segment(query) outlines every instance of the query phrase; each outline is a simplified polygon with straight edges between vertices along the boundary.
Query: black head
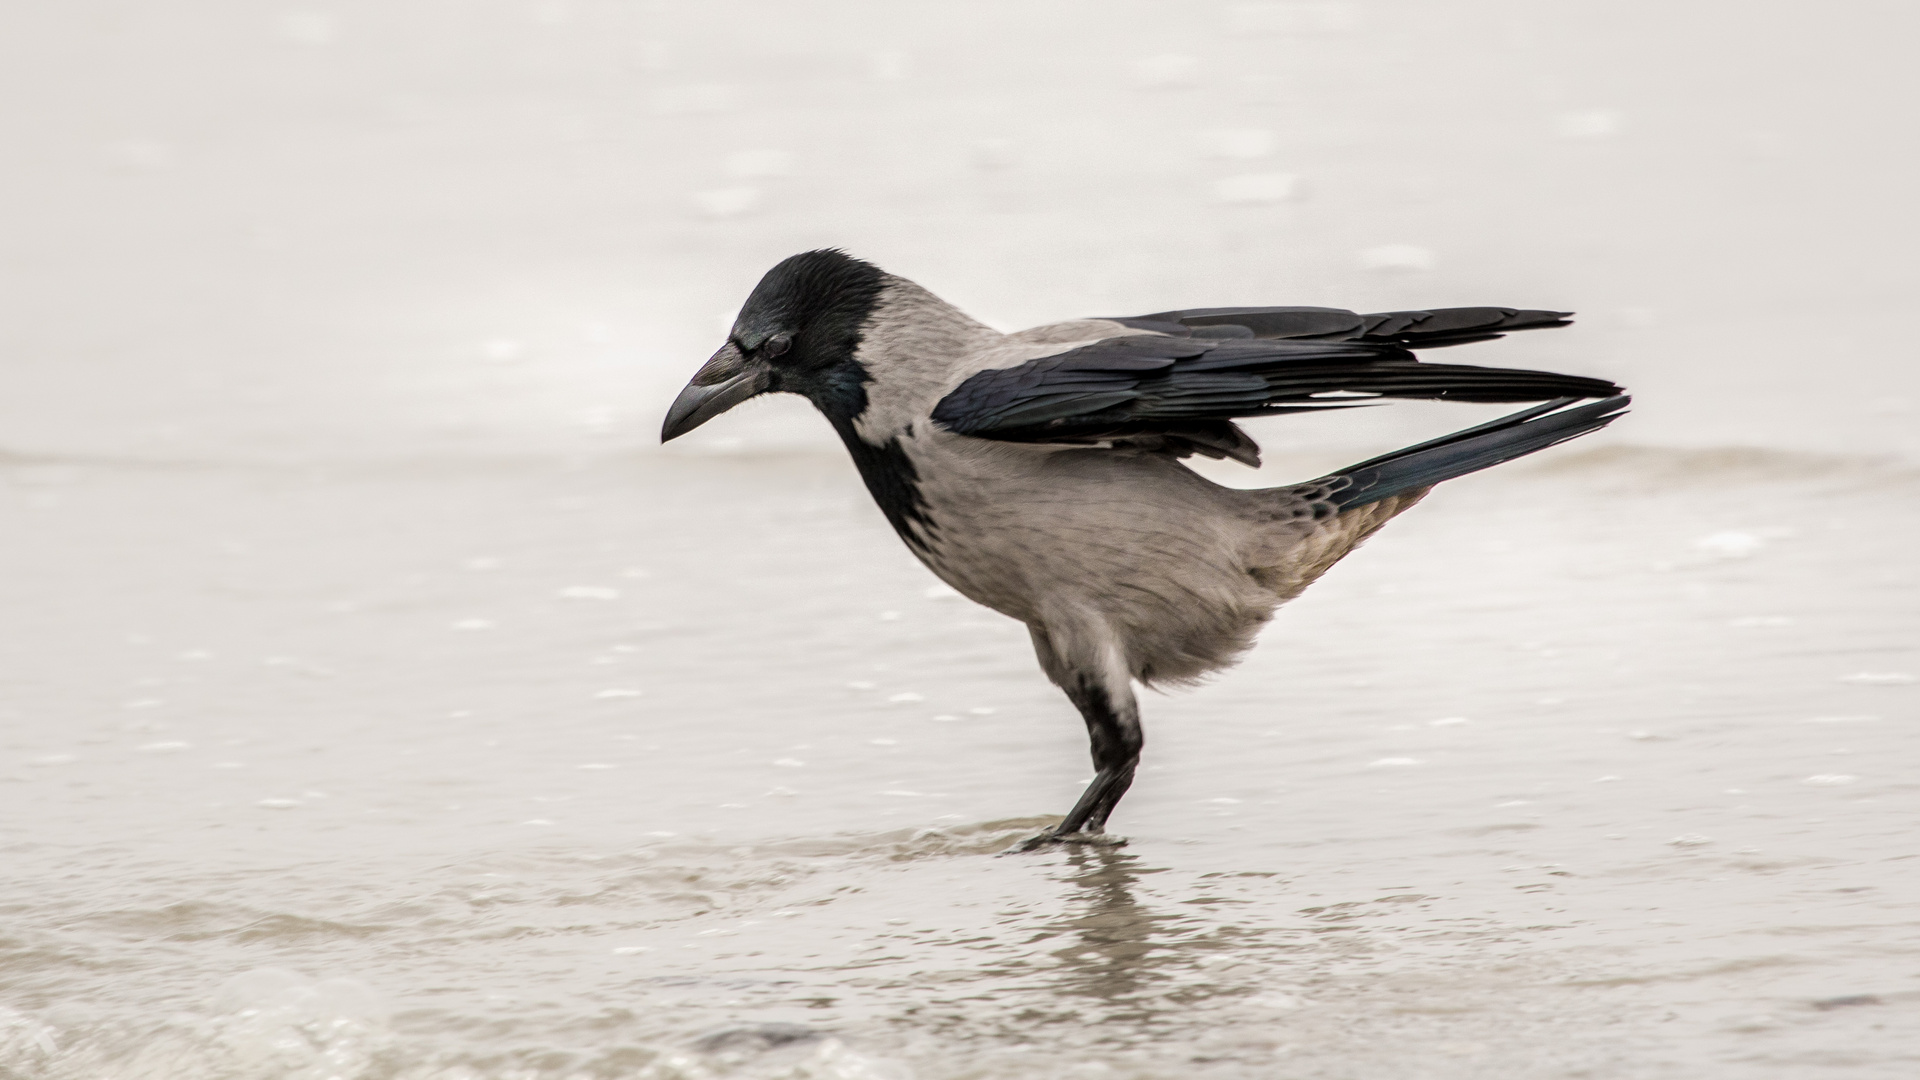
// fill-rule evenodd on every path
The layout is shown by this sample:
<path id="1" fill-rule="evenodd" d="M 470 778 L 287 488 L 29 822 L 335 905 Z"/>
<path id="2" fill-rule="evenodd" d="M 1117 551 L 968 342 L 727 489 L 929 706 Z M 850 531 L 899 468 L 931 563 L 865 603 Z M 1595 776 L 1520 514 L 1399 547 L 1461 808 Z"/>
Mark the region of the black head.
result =
<path id="1" fill-rule="evenodd" d="M 783 260 L 765 274 L 737 315 L 727 343 L 699 370 L 670 409 L 662 429 L 662 442 L 675 438 L 751 397 L 771 391 L 803 394 L 831 418 L 845 423 L 865 408 L 865 374 L 854 360 L 862 329 L 884 286 L 885 275 L 876 267 L 835 249 L 802 253 Z"/>

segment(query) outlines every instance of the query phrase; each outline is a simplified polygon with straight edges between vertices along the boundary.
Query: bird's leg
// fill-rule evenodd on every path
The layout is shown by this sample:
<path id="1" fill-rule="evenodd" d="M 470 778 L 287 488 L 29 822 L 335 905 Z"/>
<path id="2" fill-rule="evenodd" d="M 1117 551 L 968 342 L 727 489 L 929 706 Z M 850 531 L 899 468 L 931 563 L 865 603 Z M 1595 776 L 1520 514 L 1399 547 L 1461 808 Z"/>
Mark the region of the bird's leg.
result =
<path id="1" fill-rule="evenodd" d="M 1144 740 L 1136 703 L 1130 687 L 1120 686 L 1118 695 L 1098 684 L 1081 687 L 1079 693 L 1069 695 L 1086 719 L 1096 777 L 1082 797 L 1056 830 L 1062 834 L 1083 833 L 1102 834 L 1108 817 L 1132 783 Z"/>
<path id="2" fill-rule="evenodd" d="M 1031 850 L 1042 845 L 1061 842 L 1118 843 L 1123 841 L 1101 839 L 1108 816 L 1132 783 L 1144 740 L 1134 694 L 1125 680 L 1102 679 L 1088 672 L 1065 681 L 1065 691 L 1084 717 L 1088 730 L 1096 775 L 1073 807 L 1057 827 L 1026 842 L 1021 850 Z"/>

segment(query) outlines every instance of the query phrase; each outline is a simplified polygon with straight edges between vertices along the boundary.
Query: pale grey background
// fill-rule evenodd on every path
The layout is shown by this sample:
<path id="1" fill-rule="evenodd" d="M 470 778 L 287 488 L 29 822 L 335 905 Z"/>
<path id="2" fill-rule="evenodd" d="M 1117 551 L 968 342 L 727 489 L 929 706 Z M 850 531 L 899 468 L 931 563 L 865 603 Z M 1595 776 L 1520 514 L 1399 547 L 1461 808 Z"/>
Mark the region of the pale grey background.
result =
<path id="1" fill-rule="evenodd" d="M 1006 329 L 1060 317 L 1243 302 L 1373 307 L 1489 303 L 1578 309 L 1581 329 L 1481 355 L 1613 375 L 1639 394 L 1639 412 L 1613 437 L 1662 444 L 1757 444 L 1878 453 L 1915 451 L 1913 152 L 1915 8 L 1898 2 L 860 3 L 413 0 L 296 6 L 203 1 L 10 5 L 0 42 L 5 93 L 0 340 L 0 446 L 18 452 L 298 458 L 528 448 L 593 452 L 649 444 L 662 406 L 767 264 L 807 246 L 839 245 L 921 282 Z M 823 440 L 824 427 L 789 402 L 715 426 L 704 442 Z"/>

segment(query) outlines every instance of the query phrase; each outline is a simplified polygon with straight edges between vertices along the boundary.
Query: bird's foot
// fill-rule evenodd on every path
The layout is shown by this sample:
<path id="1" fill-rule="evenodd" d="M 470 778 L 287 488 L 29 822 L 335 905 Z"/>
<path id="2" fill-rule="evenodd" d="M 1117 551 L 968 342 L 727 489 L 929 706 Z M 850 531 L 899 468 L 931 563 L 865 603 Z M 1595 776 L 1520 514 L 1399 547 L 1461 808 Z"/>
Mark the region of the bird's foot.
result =
<path id="1" fill-rule="evenodd" d="M 1024 841 L 1009 852 L 1028 852 L 1057 845 L 1074 845 L 1108 847 L 1119 847 L 1128 844 L 1127 838 L 1099 832 L 1078 832 L 1066 833 L 1050 830 Z"/>

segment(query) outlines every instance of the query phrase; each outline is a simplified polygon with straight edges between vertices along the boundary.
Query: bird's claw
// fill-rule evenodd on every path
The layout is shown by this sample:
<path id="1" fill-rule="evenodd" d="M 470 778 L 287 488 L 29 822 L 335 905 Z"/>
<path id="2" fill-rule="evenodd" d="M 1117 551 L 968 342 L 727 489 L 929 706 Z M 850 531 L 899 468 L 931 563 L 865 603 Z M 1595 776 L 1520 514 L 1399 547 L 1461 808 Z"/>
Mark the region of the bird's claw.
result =
<path id="1" fill-rule="evenodd" d="M 1128 844 L 1127 838 L 1104 833 L 1084 832 L 1062 833 L 1050 830 L 1032 837 L 1013 848 L 1008 852 L 1028 852 L 1055 845 L 1076 845 L 1106 847 L 1119 847 Z"/>

